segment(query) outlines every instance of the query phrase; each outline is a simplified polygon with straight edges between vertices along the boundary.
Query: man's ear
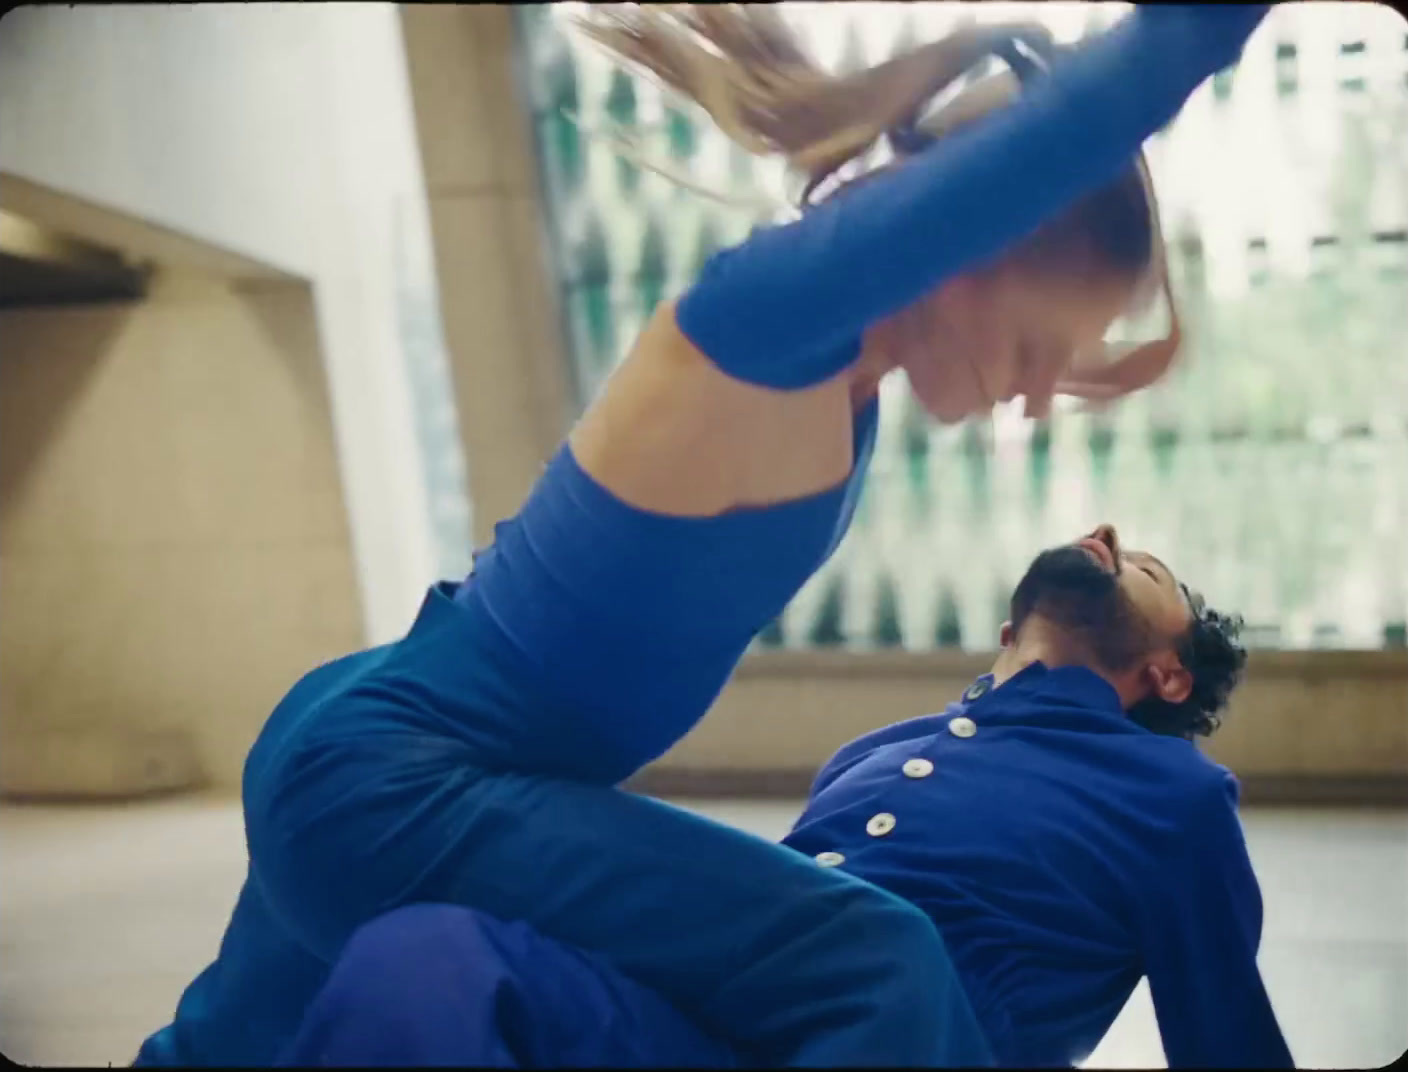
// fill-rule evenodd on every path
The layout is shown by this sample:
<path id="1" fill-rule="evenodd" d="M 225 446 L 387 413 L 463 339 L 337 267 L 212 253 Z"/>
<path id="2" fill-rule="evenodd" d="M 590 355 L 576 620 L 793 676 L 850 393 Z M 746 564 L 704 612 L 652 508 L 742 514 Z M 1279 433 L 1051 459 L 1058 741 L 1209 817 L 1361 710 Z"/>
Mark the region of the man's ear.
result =
<path id="1" fill-rule="evenodd" d="M 1180 704 L 1186 701 L 1192 693 L 1193 679 L 1192 674 L 1171 653 L 1168 659 L 1157 659 L 1146 665 L 1145 673 L 1152 695 L 1170 704 Z"/>
<path id="2" fill-rule="evenodd" d="M 1012 645 L 1014 638 L 1014 630 L 1010 621 L 1004 621 L 1000 627 L 999 638 L 1000 648 L 1007 648 Z"/>

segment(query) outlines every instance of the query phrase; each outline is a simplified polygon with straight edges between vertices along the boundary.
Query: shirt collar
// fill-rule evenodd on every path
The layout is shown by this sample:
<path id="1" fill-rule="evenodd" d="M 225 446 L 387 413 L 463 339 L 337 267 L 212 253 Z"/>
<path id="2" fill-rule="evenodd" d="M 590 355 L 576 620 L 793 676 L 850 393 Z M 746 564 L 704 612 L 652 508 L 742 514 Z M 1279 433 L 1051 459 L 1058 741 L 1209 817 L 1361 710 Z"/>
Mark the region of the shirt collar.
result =
<path id="1" fill-rule="evenodd" d="M 992 673 L 979 676 L 963 694 L 963 704 L 970 704 L 996 692 L 1008 699 L 1018 698 L 1058 700 L 1064 704 L 1124 716 L 1123 704 L 1116 690 L 1108 681 L 1084 666 L 1066 666 L 1050 668 L 1036 660 L 998 686 Z"/>

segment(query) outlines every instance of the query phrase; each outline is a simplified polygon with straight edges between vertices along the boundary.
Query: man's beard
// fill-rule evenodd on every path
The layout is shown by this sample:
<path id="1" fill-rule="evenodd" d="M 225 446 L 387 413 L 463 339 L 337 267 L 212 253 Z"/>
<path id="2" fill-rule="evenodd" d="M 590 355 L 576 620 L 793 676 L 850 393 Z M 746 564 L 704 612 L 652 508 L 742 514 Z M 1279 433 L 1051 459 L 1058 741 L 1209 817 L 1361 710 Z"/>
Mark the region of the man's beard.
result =
<path id="1" fill-rule="evenodd" d="M 1030 615 L 1035 614 L 1067 633 L 1072 643 L 1102 671 L 1119 672 L 1127 669 L 1152 647 L 1149 629 L 1113 575 L 1105 570 L 1086 550 L 1075 546 L 1064 546 L 1042 552 L 1036 557 L 1012 595 L 1010 614 L 1015 634 Z"/>

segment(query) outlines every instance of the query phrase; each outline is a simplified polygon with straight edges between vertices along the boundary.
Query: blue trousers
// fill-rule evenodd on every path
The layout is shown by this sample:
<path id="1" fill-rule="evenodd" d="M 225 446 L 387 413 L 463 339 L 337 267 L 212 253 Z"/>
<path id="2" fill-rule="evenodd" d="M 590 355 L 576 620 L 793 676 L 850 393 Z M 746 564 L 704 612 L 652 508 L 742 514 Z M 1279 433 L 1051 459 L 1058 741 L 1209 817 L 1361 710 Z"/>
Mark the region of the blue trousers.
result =
<path id="1" fill-rule="evenodd" d="M 987 1048 L 939 933 L 920 909 L 883 890 L 779 845 L 607 784 L 543 772 L 545 750 L 561 754 L 580 720 L 555 725 L 534 708 L 494 722 L 468 713 L 457 729 L 444 721 L 494 692 L 484 675 L 506 664 L 477 659 L 460 610 L 433 598 L 405 642 L 320 668 L 298 685 L 274 713 L 245 767 L 245 805 L 251 879 L 279 935 L 330 966 L 339 962 L 361 926 L 408 904 L 433 903 L 471 908 L 588 953 L 667 1000 L 705 1031 L 748 1053 L 750 1062 L 775 1066 L 927 1066 L 988 1064 Z M 232 930 L 221 956 L 272 947 L 273 935 L 249 934 L 236 944 Z M 252 959 L 245 974 L 260 978 Z"/>
<path id="2" fill-rule="evenodd" d="M 544 938 L 522 923 L 507 923 L 470 909 L 443 905 L 416 905 L 394 911 L 358 929 L 309 1010 L 299 1033 L 277 1063 L 285 1067 L 421 1067 L 542 1068 L 546 1067 L 731 1068 L 739 1062 L 726 1044 L 704 1033 L 657 994 L 621 976 L 596 956 Z"/>
<path id="3" fill-rule="evenodd" d="M 761 1064 L 703 1031 L 654 992 L 622 976 L 601 958 L 542 937 L 522 923 L 507 923 L 473 910 L 447 905 L 415 905 L 392 912 L 358 929 L 310 1009 L 298 1034 L 277 1063 L 284 1067 L 480 1067 L 503 1068 L 603 1067 L 634 1068 L 729 1068 Z M 962 1067 L 987 1063 L 986 1049 L 974 1035 L 962 1033 L 948 1040 L 948 1063 Z"/>

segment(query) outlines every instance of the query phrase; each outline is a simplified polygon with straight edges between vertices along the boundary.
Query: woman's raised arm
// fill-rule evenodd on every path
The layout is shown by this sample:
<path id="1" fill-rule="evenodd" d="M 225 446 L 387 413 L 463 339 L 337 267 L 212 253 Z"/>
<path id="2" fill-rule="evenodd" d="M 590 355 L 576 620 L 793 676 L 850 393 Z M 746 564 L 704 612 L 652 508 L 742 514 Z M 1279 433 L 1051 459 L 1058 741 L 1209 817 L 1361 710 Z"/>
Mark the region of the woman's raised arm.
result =
<path id="1" fill-rule="evenodd" d="M 865 328 L 921 298 L 951 276 L 1002 253 L 1083 195 L 1118 177 L 1148 137 L 1171 121 L 1201 81 L 1233 62 L 1270 5 L 1209 6 L 1143 6 L 1107 32 L 1064 53 L 1013 104 L 946 137 L 910 161 L 811 208 L 794 223 L 756 230 L 743 244 L 717 254 L 675 308 L 678 326 L 692 343 L 728 375 L 746 382 L 778 389 L 798 389 L 826 381 L 855 360 L 856 342 Z"/>

